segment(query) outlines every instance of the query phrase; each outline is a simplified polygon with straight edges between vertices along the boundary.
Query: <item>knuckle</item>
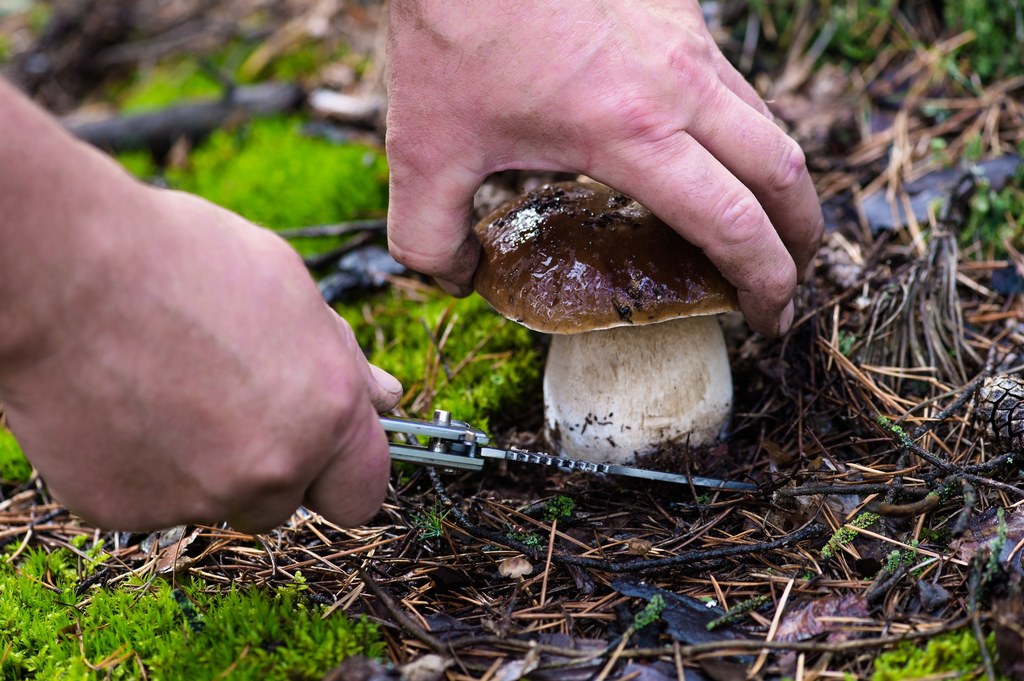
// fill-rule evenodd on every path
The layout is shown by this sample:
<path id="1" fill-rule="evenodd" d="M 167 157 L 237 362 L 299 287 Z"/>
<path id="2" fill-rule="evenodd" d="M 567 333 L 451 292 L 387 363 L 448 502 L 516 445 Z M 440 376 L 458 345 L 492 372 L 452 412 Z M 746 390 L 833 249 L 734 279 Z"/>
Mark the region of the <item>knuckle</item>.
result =
<path id="1" fill-rule="evenodd" d="M 796 142 L 785 135 L 779 147 L 778 154 L 778 161 L 775 165 L 771 178 L 771 186 L 777 193 L 788 194 L 809 180 L 806 158 L 804 152 Z"/>
<path id="2" fill-rule="evenodd" d="M 766 215 L 761 205 L 752 194 L 745 193 L 739 196 L 733 195 L 725 195 L 721 200 L 720 214 L 722 218 L 723 230 L 722 237 L 726 245 L 734 249 L 742 249 L 750 251 L 762 245 L 770 226 Z"/>
<path id="3" fill-rule="evenodd" d="M 707 31 L 701 30 L 684 29 L 674 31 L 669 41 L 668 49 L 665 50 L 667 64 L 674 72 L 686 75 L 695 72 L 706 72 L 710 65 L 714 64 L 721 53 L 713 38 Z"/>
<path id="4" fill-rule="evenodd" d="M 717 47 L 700 35 L 686 31 L 674 37 L 673 45 L 663 52 L 654 64 L 634 65 L 633 79 L 615 81 L 616 87 L 606 87 L 600 97 L 588 96 L 581 125 L 588 129 L 601 128 L 613 139 L 629 142 L 655 143 L 667 139 L 688 128 L 696 117 L 722 96 L 722 85 L 714 65 Z M 687 97 L 680 99 L 679 91 L 686 91 Z"/>
<path id="5" fill-rule="evenodd" d="M 200 477 L 193 477 L 187 491 L 160 508 L 152 507 L 148 514 L 159 516 L 161 526 L 184 523 L 213 523 L 223 521 L 228 511 L 238 505 L 235 491 L 229 481 L 218 475 L 207 475 Z"/>
<path id="6" fill-rule="evenodd" d="M 720 74 L 720 63 L 724 60 L 719 50 L 710 37 L 690 34 L 689 38 L 677 45 L 675 49 L 668 52 L 668 72 L 674 74 L 677 86 L 692 94 L 691 101 L 698 102 L 703 109 L 708 97 L 717 97 L 723 90 Z"/>
<path id="7" fill-rule="evenodd" d="M 373 496 L 372 502 L 363 507 L 356 510 L 348 517 L 344 519 L 344 524 L 351 527 L 356 527 L 365 524 L 374 518 L 377 514 L 386 497 L 384 490 Z"/>
<path id="8" fill-rule="evenodd" d="M 752 194 L 745 194 L 722 199 L 721 204 L 722 230 L 719 234 L 721 244 L 727 252 L 748 254 L 765 254 L 750 282 L 751 287 L 770 299 L 769 303 L 780 309 L 789 301 L 796 289 L 798 277 L 796 265 L 783 248 L 761 205 Z"/>
<path id="9" fill-rule="evenodd" d="M 281 455 L 274 451 L 254 458 L 244 471 L 240 471 L 237 491 L 230 496 L 234 497 L 231 506 L 245 505 L 260 497 L 284 494 L 302 487 L 304 482 L 299 472 L 301 468 L 295 460 L 290 457 Z"/>
<path id="10" fill-rule="evenodd" d="M 641 141 L 645 142 L 663 138 L 672 133 L 666 124 L 665 118 L 652 98 L 636 95 L 622 94 L 609 98 L 605 103 L 606 111 L 598 113 L 600 121 L 610 121 L 615 136 L 626 141 Z"/>
<path id="11" fill-rule="evenodd" d="M 344 389 L 333 390 L 331 398 L 327 400 L 323 416 L 324 422 L 333 426 L 331 430 L 335 433 L 348 429 L 353 420 L 365 406 L 364 402 L 367 398 L 365 392 L 365 388 L 358 376 L 354 366 L 351 371 L 347 372 L 347 376 L 350 380 Z M 337 441 L 332 435 L 331 442 Z"/>

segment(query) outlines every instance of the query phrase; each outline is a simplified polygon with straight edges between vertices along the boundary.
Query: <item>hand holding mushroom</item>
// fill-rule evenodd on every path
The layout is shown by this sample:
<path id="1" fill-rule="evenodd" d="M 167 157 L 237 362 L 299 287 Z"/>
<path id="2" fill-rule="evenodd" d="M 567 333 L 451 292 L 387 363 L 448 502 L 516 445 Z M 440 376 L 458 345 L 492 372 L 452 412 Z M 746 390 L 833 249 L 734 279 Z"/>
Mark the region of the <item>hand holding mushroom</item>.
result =
<path id="1" fill-rule="evenodd" d="M 389 102 L 387 143 L 391 169 L 390 237 L 393 254 L 411 267 L 445 281 L 454 293 L 469 294 L 481 249 L 471 229 L 472 196 L 487 174 L 507 168 L 561 170 L 586 174 L 633 197 L 706 254 L 738 292 L 738 303 L 752 329 L 769 335 L 784 332 L 793 320 L 792 298 L 799 274 L 804 273 L 822 236 L 822 213 L 799 147 L 774 124 L 764 103 L 716 48 L 695 1 L 602 0 L 584 3 L 546 3 L 498 0 L 392 0 L 388 66 Z"/>

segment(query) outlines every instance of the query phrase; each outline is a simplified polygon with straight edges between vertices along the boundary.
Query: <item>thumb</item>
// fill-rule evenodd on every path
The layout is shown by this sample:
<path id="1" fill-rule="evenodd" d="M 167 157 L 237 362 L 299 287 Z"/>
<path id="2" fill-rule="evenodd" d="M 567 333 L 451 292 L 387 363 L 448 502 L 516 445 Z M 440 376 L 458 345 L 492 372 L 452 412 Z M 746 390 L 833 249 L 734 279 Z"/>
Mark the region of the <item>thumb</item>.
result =
<path id="1" fill-rule="evenodd" d="M 396 406 L 401 399 L 403 392 L 402 386 L 398 379 L 382 369 L 368 363 L 365 356 L 359 347 L 352 330 L 345 320 L 331 310 L 330 312 L 336 321 L 343 345 L 352 353 L 355 363 L 363 377 L 368 396 L 375 409 L 379 413 L 385 412 Z"/>
<path id="2" fill-rule="evenodd" d="M 390 188 L 388 218 L 389 247 L 394 258 L 414 270 L 435 277 L 444 289 L 454 295 L 465 296 L 473 291 L 472 280 L 479 258 L 480 247 L 472 228 L 473 196 L 483 180 L 482 174 L 452 164 L 430 167 L 421 161 L 413 163 L 406 159 L 394 139 L 389 136 Z"/>
<path id="3" fill-rule="evenodd" d="M 395 407 L 402 397 L 403 389 L 399 380 L 389 373 L 372 364 L 368 364 L 369 370 L 369 379 L 367 383 L 369 387 L 369 395 L 374 407 L 378 413 L 383 413 Z"/>

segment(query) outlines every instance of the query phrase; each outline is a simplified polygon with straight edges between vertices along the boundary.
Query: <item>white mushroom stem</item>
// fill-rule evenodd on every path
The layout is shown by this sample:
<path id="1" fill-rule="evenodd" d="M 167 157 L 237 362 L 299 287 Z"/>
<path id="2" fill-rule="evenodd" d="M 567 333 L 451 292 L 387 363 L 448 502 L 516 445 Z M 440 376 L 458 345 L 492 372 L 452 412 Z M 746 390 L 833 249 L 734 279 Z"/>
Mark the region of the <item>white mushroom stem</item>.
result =
<path id="1" fill-rule="evenodd" d="M 557 335 L 552 338 L 544 378 L 545 415 L 550 438 L 565 456 L 599 462 L 632 463 L 638 455 L 649 453 L 675 441 L 698 445 L 714 442 L 729 420 L 732 404 L 732 382 L 725 341 L 715 316 L 699 316 L 640 326 L 625 326 L 570 335 Z"/>

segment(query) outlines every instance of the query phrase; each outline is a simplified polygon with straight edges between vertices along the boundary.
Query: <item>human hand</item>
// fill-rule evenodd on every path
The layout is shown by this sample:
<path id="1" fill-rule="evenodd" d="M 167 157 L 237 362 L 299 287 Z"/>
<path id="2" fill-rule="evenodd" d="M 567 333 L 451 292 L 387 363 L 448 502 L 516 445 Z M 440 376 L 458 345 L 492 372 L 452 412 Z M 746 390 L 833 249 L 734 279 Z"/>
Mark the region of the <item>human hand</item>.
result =
<path id="1" fill-rule="evenodd" d="M 394 406 L 402 392 L 397 380 L 367 364 L 349 328 L 323 301 L 297 254 L 275 235 L 194 196 L 142 187 L 97 157 L 81 162 L 79 148 L 65 154 L 65 163 L 78 165 L 100 205 L 64 210 L 76 224 L 63 248 L 74 254 L 64 271 L 29 290 L 47 323 L 0 351 L 0 397 L 16 437 L 55 495 L 69 508 L 101 526 L 130 530 L 147 530 L 187 522 L 227 521 L 236 529 L 253 532 L 271 529 L 304 503 L 334 522 L 353 526 L 373 516 L 384 497 L 391 463 L 377 412 Z M 34 243 L 26 235 L 22 257 L 34 258 Z M 47 271 L 38 257 L 34 269 Z"/>
<path id="2" fill-rule="evenodd" d="M 696 1 L 606 0 L 584 3 L 543 3 L 530 0 L 393 0 L 391 4 L 388 68 L 389 99 L 387 145 L 391 175 L 389 233 L 393 255 L 412 268 L 437 277 L 449 292 L 468 295 L 480 252 L 471 227 L 472 196 L 488 174 L 505 169 L 573 171 L 584 174 L 632 196 L 706 253 L 738 290 L 740 305 L 752 329 L 770 335 L 786 332 L 792 321 L 795 286 L 811 262 L 824 228 L 821 210 L 799 146 L 776 126 L 763 101 L 713 44 Z"/>

